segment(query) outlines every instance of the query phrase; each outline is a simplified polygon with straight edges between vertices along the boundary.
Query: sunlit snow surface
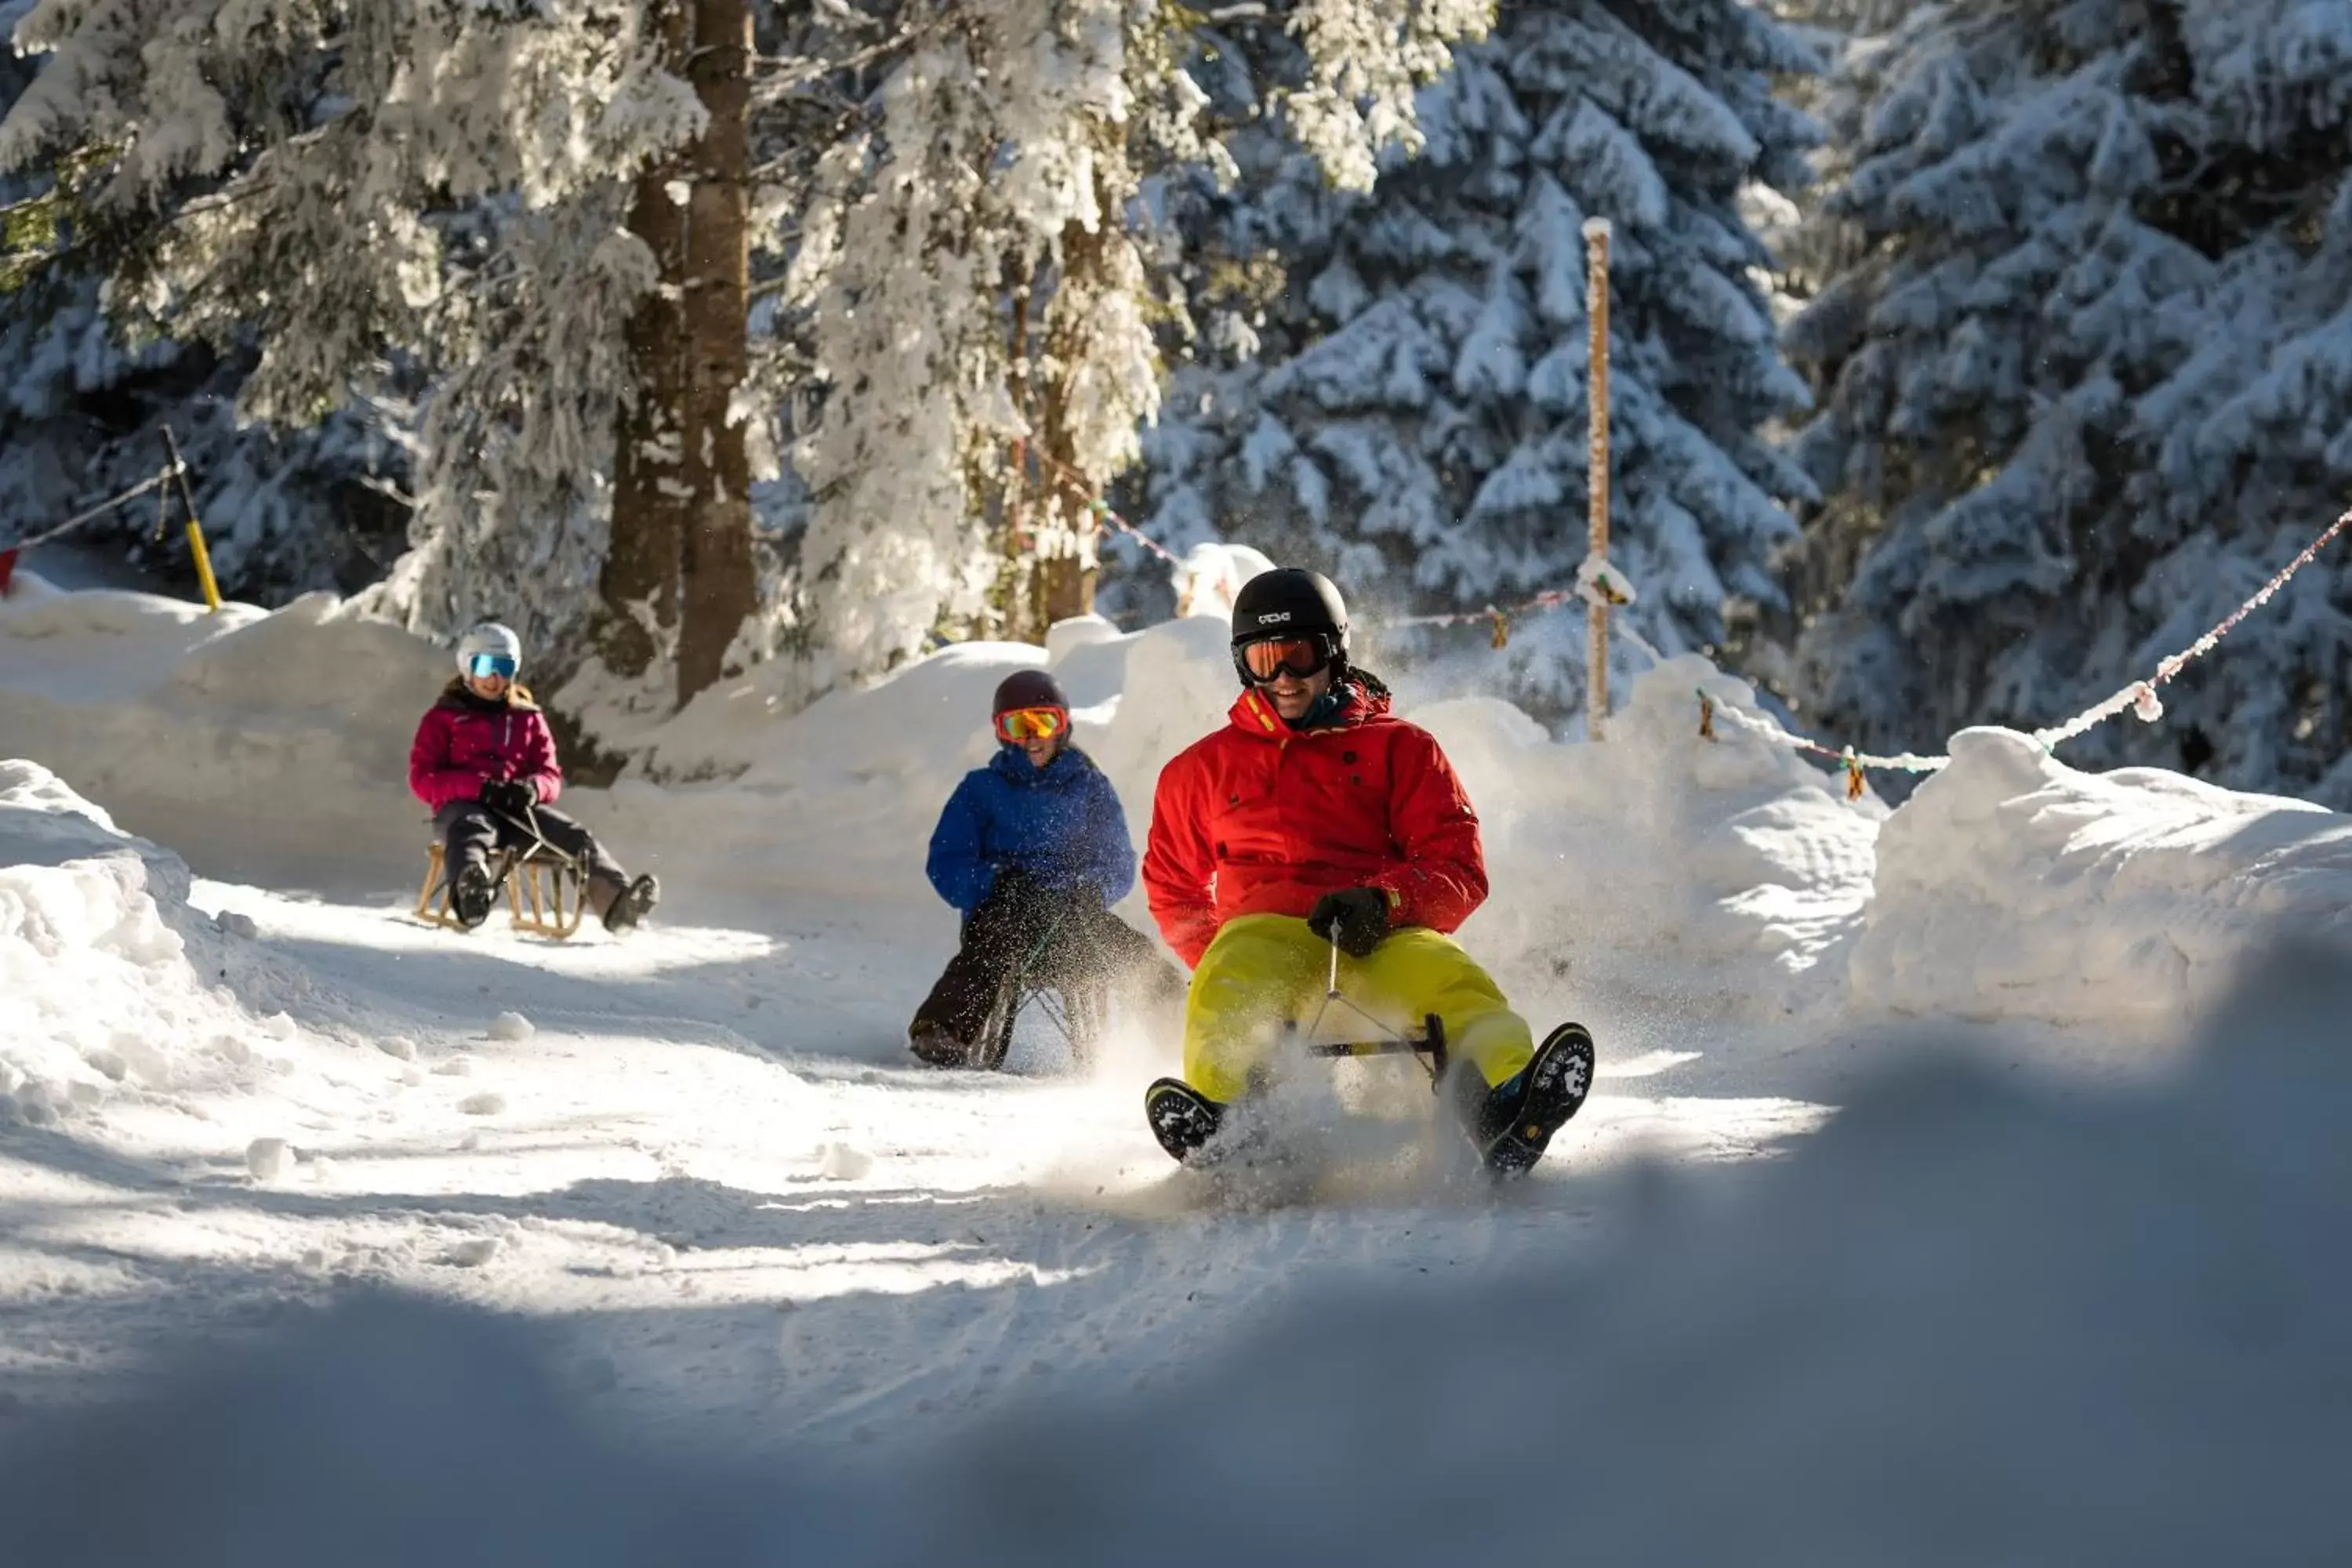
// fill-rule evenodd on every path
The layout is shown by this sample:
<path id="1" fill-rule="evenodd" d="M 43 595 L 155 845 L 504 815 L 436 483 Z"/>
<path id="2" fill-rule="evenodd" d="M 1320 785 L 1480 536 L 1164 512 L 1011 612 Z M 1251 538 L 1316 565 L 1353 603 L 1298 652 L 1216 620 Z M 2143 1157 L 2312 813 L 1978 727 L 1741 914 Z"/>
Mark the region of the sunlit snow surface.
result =
<path id="1" fill-rule="evenodd" d="M 1580 1016 L 1602 1041 L 1599 1088 L 1536 1178 L 1498 1196 L 1445 1183 L 1439 1160 L 1330 1170 L 1292 1201 L 1234 1204 L 1168 1163 L 1141 1124 L 1140 1086 L 1176 1063 L 1170 1019 L 1124 1019 L 1089 1073 L 1032 1029 L 999 1078 L 918 1070 L 900 1037 L 954 930 L 920 879 L 921 841 L 957 773 L 985 757 L 985 693 L 1035 649 L 969 646 L 782 719 L 756 683 L 705 700 L 656 740 L 661 772 L 567 801 L 670 891 L 656 923 L 627 942 L 437 931 L 407 921 L 425 833 L 402 763 L 446 656 L 325 602 L 207 619 L 136 594 L 47 594 L 27 577 L 0 611 L 0 1518 L 28 1563 L 756 1562 L 1192 1562 L 1577 1552 L 1587 1562 L 2185 1562 L 2229 1555 L 2250 1518 L 2290 1557 L 2325 1561 L 2340 1526 L 2306 1505 L 2346 1451 L 2334 1237 L 2345 1233 L 2343 1017 L 2325 960 L 2265 980 L 2189 1044 L 2244 959 L 2285 930 L 2339 935 L 2352 900 L 2344 818 L 2149 773 L 2084 776 L 1990 731 L 1892 816 L 1773 747 L 1698 737 L 1693 688 L 1743 704 L 1745 689 L 1689 660 L 1643 681 L 1604 746 L 1559 745 L 1498 702 L 1404 705 L 1448 744 L 1483 815 L 1496 896 L 1464 934 L 1538 1024 Z M 1054 659 L 1141 834 L 1156 769 L 1231 699 L 1219 623 L 1204 616 L 1132 635 L 1060 636 Z M 1347 1124 L 1410 1152 L 1427 1094 L 1400 1062 L 1344 1069 L 1327 1099 L 1393 1121 Z"/>

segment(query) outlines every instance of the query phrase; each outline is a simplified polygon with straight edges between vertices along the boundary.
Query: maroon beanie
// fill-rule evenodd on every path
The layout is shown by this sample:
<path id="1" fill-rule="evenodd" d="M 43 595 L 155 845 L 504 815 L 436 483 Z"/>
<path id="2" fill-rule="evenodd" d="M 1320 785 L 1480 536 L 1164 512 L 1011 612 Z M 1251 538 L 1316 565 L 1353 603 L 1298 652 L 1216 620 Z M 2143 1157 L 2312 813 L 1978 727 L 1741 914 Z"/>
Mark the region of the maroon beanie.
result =
<path id="1" fill-rule="evenodd" d="M 1048 672 L 1034 668 L 1017 671 L 1004 679 L 995 690 L 992 716 L 1029 708 L 1057 708 L 1066 710 L 1069 705 L 1060 688 Z"/>

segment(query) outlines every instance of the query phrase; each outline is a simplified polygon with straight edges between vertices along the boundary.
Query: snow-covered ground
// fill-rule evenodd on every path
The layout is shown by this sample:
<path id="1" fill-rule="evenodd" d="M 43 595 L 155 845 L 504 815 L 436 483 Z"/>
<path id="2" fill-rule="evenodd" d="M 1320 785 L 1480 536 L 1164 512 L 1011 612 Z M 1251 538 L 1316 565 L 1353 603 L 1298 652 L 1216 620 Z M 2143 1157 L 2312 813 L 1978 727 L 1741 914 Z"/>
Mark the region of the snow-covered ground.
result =
<path id="1" fill-rule="evenodd" d="M 954 929 L 921 879 L 921 843 L 957 773 L 986 755 L 985 695 L 1034 648 L 968 645 L 786 718 L 758 680 L 710 696 L 653 737 L 651 770 L 566 802 L 667 890 L 660 919 L 634 939 L 545 942 L 491 925 L 468 938 L 409 921 L 425 837 L 404 756 L 446 656 L 326 599 L 213 616 L 138 593 L 58 593 L 26 574 L 0 611 L 0 1434 L 53 1451 L 62 1411 L 220 1337 L 287 1344 L 385 1443 L 406 1423 L 519 1422 L 508 1384 L 462 1370 L 526 1346 L 554 1379 L 527 1421 L 724 1451 L 773 1479 L 847 1466 L 850 1489 L 813 1507 L 847 1561 L 929 1561 L 958 1537 L 1054 1558 L 1017 1505 L 1074 1467 L 1156 1534 L 1124 1560 L 1167 1561 L 1202 1489 L 1239 1500 L 1224 1547 L 1258 1542 L 1287 1488 L 1354 1557 L 1424 1561 L 1436 1520 L 1535 1531 L 1528 1462 L 1489 1456 L 1510 1501 L 1474 1499 L 1485 1449 L 1525 1433 L 1591 1469 L 1606 1560 L 1692 1561 L 1719 1517 L 1643 1536 L 1644 1467 L 1738 1468 L 1732 1438 L 1802 1427 L 1877 1466 L 1958 1462 L 1968 1433 L 1874 1451 L 1853 1435 L 1874 1402 L 1945 1397 L 1995 1341 L 1961 1340 L 1962 1369 L 1904 1372 L 1971 1289 L 2000 1312 L 2133 1310 L 2114 1277 L 2156 1215 L 2105 1165 L 2225 1233 L 2242 1203 L 2329 1202 L 2242 1093 L 2205 1212 L 2167 1162 L 2189 1089 L 2160 1089 L 2222 985 L 2282 921 L 2322 938 L 2352 921 L 2352 827 L 2340 816 L 2140 772 L 2089 778 L 1997 731 L 1961 736 L 1954 765 L 1892 815 L 1768 744 L 1698 737 L 1695 689 L 1756 712 L 1744 687 L 1690 658 L 1643 679 L 1603 745 L 1560 745 L 1500 702 L 1452 700 L 1409 711 L 1447 744 L 1484 816 L 1496 895 L 1464 934 L 1536 1019 L 1584 1018 L 1602 1042 L 1598 1091 L 1535 1179 L 1497 1198 L 1433 1186 L 1403 1168 L 1335 1175 L 1311 1203 L 1243 1213 L 1210 1205 L 1143 1129 L 1140 1086 L 1174 1065 L 1173 1019 L 1129 1019 L 1084 1076 L 1033 1033 L 1001 1078 L 915 1070 L 900 1035 Z M 1059 627 L 1049 656 L 1141 835 L 1156 769 L 1230 700 L 1222 622 L 1196 616 L 1125 637 L 1100 624 Z M 311 1310 L 371 1286 L 496 1310 L 504 1329 L 380 1307 L 296 1334 Z M 2207 1307 L 2168 1300 L 2116 1353 L 2116 1376 L 2176 1349 Z M 32 1539 L 100 1561 L 91 1519 L 19 1489 Z M 2244 1268 L 2261 1345 L 2298 1342 L 2300 1296 Z M 1725 1500 L 1791 1497 L 1807 1445 L 1770 1443 Z M 912 1463 L 936 1482 L 931 1514 L 845 1505 Z M 1347 1068 L 1360 1109 L 1416 1110 L 1407 1066 Z M 1931 1037 L 2002 1072 L 2031 1066 L 2031 1093 L 1923 1064 Z M 2053 1295 L 2024 1300 L 2061 1226 L 2098 1222 L 2114 1246 L 2050 1258 Z M 1069 1561 L 1101 1561 L 1102 1520 L 1056 1518 Z M 302 1416 L 238 1394 L 273 1453 Z M 2018 1397 L 2065 1370 L 2027 1354 L 1996 1385 Z M 593 1561 L 624 1561 L 593 1509 L 570 1521 Z M 530 1514 L 530 1476 L 511 1470 L 507 1526 Z M 640 1475 L 647 1518 L 682 1503 Z M 1365 1512 L 1333 1506 L 1349 1485 L 1387 1500 Z M 158 1430 L 218 1416 L 201 1398 Z"/>

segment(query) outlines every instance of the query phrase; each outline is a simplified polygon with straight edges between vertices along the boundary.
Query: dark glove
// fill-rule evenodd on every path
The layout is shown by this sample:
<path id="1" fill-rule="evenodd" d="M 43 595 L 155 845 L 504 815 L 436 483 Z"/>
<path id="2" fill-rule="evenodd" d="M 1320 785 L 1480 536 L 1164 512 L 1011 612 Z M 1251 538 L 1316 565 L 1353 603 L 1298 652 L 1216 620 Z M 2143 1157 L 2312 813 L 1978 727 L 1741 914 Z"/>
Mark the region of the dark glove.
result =
<path id="1" fill-rule="evenodd" d="M 485 783 L 479 796 L 482 803 L 495 810 L 518 817 L 526 816 L 539 803 L 536 788 L 525 780 L 502 780 Z"/>
<path id="2" fill-rule="evenodd" d="M 1328 893 L 1318 899 L 1307 918 L 1308 929 L 1316 935 L 1336 943 L 1341 950 L 1359 959 L 1370 955 L 1389 933 L 1389 899 L 1383 890 L 1372 888 L 1354 888 Z"/>
<path id="3" fill-rule="evenodd" d="M 997 868 L 986 900 L 1009 909 L 1025 907 L 1037 900 L 1042 891 L 1019 867 L 1007 865 Z"/>

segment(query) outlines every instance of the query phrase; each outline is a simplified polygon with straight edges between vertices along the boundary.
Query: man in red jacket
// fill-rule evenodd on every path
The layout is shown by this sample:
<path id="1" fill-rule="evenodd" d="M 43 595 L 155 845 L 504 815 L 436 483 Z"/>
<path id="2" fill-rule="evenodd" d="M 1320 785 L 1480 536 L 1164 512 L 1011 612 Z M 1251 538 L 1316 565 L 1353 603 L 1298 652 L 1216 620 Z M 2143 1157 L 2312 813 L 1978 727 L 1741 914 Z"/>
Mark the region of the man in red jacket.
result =
<path id="1" fill-rule="evenodd" d="M 421 720 L 413 742 L 409 775 L 413 793 L 435 812 L 435 828 L 442 836 L 452 913 L 468 931 L 486 920 L 497 894 L 487 863 L 494 848 L 525 849 L 536 837 L 584 866 L 583 901 L 616 934 L 635 927 L 659 900 L 658 883 L 651 875 L 632 879 L 584 826 L 551 807 L 563 784 L 553 740 L 543 713 L 519 679 L 520 644 L 515 634 L 502 624 L 486 623 L 465 634 L 457 651 L 459 672 Z"/>
<path id="2" fill-rule="evenodd" d="M 1369 1009 L 1406 1020 L 1439 1016 L 1449 1058 L 1445 1092 L 1490 1169 L 1515 1173 L 1533 1166 L 1557 1130 L 1580 1108 L 1591 1079 L 1592 1039 L 1580 1025 L 1561 1025 L 1539 1047 L 1491 979 L 1450 937 L 1488 893 L 1476 816 L 1444 754 L 1428 731 L 1391 717 L 1390 695 L 1375 676 L 1349 667 L 1347 610 L 1335 585 L 1316 573 L 1284 568 L 1252 578 L 1235 600 L 1232 651 L 1244 688 L 1226 725 L 1179 754 L 1160 773 L 1142 871 L 1150 908 L 1171 946 L 1195 970 L 1187 1002 L 1183 1080 L 1161 1079 L 1147 1093 L 1147 1114 L 1163 1147 L 1181 1161 L 1202 1158 L 1228 1108 L 1273 1071 L 1286 1020 L 1305 1025 L 1324 995 L 1333 944 L 1338 946 L 1342 991 Z"/>

